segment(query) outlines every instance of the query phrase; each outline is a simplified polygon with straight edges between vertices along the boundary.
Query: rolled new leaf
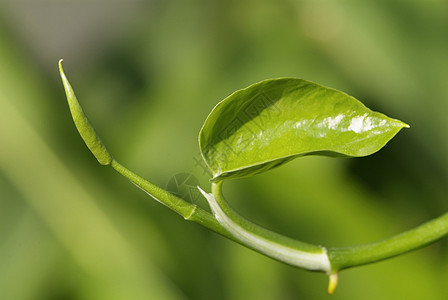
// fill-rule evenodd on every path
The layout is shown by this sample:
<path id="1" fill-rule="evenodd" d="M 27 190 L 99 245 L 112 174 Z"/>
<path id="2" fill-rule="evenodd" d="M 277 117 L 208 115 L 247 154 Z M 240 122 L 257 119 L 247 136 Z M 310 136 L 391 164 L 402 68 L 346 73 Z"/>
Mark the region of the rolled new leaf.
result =
<path id="1" fill-rule="evenodd" d="M 333 156 L 359 157 L 369 155 L 381 149 L 399 130 L 408 125 L 400 121 L 370 110 L 354 98 L 342 92 L 304 80 L 295 78 L 279 78 L 260 82 L 234 93 L 216 105 L 207 118 L 199 134 L 199 144 L 202 155 L 207 165 L 213 173 L 212 181 L 218 181 L 222 179 L 247 176 L 266 171 L 281 165 L 299 156 L 315 154 Z"/>
<path id="2" fill-rule="evenodd" d="M 101 165 L 109 165 L 112 161 L 112 157 L 109 153 L 99 137 L 91 125 L 82 109 L 66 76 L 62 67 L 62 58 L 59 62 L 60 77 L 61 76 L 70 110 L 73 119 L 76 127 L 79 133 L 87 146 L 92 153 Z"/>

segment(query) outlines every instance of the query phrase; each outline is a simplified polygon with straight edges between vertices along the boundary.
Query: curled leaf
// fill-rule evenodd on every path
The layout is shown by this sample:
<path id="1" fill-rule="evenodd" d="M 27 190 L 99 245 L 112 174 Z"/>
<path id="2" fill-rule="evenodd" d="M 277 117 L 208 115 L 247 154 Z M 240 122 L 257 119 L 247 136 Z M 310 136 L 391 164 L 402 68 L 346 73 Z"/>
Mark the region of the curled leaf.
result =
<path id="1" fill-rule="evenodd" d="M 96 133 L 87 118 L 75 95 L 73 90 L 64 72 L 62 65 L 62 58 L 59 62 L 59 68 L 60 74 L 64 87 L 71 114 L 75 124 L 78 131 L 85 143 L 101 165 L 109 165 L 112 161 L 112 157 L 107 150 L 100 138 Z"/>

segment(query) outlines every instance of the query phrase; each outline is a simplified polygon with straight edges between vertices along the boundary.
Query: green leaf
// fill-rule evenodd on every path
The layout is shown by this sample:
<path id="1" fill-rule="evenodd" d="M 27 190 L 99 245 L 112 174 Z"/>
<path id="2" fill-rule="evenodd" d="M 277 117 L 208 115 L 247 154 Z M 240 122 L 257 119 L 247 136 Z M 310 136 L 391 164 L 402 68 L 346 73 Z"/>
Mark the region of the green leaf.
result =
<path id="1" fill-rule="evenodd" d="M 354 98 L 342 92 L 300 79 L 292 78 L 279 78 L 260 82 L 234 93 L 216 105 L 206 120 L 199 134 L 199 143 L 202 156 L 213 174 L 212 182 L 226 178 L 247 176 L 266 171 L 300 156 L 314 154 L 333 156 L 359 157 L 369 155 L 381 149 L 401 128 L 410 126 L 400 121 L 370 110 Z"/>

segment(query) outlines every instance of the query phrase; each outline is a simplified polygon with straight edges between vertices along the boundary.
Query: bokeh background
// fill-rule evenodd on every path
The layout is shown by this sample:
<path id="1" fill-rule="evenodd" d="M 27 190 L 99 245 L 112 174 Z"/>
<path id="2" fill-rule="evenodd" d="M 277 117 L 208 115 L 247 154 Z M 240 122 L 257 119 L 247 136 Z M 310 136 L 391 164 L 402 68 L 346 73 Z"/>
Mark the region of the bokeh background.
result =
<path id="1" fill-rule="evenodd" d="M 327 276 L 300 270 L 269 259 L 185 220 L 148 197 L 109 168 L 100 166 L 81 141 L 70 118 L 56 62 L 63 57 L 65 70 L 87 114 L 114 157 L 124 165 L 164 188 L 177 173 L 190 173 L 208 190 L 208 176 L 201 166 L 196 136 L 210 109 L 233 91 L 263 79 L 286 76 L 300 77 L 345 91 L 363 101 L 368 106 L 411 124 L 411 129 L 404 130 L 379 153 L 361 159 L 300 158 L 281 168 L 254 177 L 229 181 L 223 190 L 233 206 L 246 217 L 266 227 L 298 239 L 327 246 L 348 246 L 388 237 L 447 212 L 448 146 L 448 3 L 443 0 L 341 0 L 209 1 L 140 0 L 43 1 L 3 0 L 0 4 L 0 300 L 154 299 L 448 299 L 448 240 L 391 260 L 343 271 L 335 296 L 326 295 Z M 199 206 L 207 207 L 202 198 L 192 198 Z"/>

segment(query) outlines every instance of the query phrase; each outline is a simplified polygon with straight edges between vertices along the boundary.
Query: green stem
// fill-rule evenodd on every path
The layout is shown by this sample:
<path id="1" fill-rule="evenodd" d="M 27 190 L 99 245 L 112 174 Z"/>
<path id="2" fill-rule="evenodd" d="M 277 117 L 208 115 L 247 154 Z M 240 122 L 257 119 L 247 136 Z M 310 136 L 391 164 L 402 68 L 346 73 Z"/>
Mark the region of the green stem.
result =
<path id="1" fill-rule="evenodd" d="M 412 229 L 387 239 L 373 243 L 343 248 L 329 248 L 328 252 L 333 270 L 340 270 L 356 266 L 372 263 L 399 255 L 423 247 L 436 241 L 448 234 L 448 213 L 439 217 Z"/>
<path id="2" fill-rule="evenodd" d="M 153 184 L 123 166 L 115 160 L 112 160 L 111 166 L 119 173 L 130 181 L 135 185 L 157 201 L 171 209 L 180 215 L 186 220 L 195 222 L 232 240 L 236 239 L 228 233 L 210 213 L 191 203 L 184 200 Z"/>
<path id="3" fill-rule="evenodd" d="M 394 257 L 425 246 L 438 240 L 448 234 L 448 213 L 415 228 L 385 240 L 373 243 L 349 247 L 327 249 L 323 247 L 301 242 L 276 233 L 248 221 L 233 210 L 227 203 L 222 194 L 222 181 L 212 184 L 212 193 L 208 194 L 201 190 L 208 201 L 215 216 L 151 183 L 119 164 L 116 160 L 112 160 L 111 165 L 115 170 L 156 200 L 176 212 L 187 220 L 195 222 L 234 241 L 265 255 L 288 264 L 310 270 L 321 271 L 336 277 L 339 271 L 348 268 L 371 263 Z"/>
<path id="4" fill-rule="evenodd" d="M 212 183 L 212 193 L 208 194 L 201 190 L 208 202 L 216 218 L 222 226 L 243 244 L 263 254 L 288 264 L 310 270 L 321 271 L 329 273 L 331 271 L 330 264 L 325 248 L 301 242 L 276 233 L 259 226 L 247 220 L 234 211 L 227 203 L 222 194 L 222 181 Z"/>

